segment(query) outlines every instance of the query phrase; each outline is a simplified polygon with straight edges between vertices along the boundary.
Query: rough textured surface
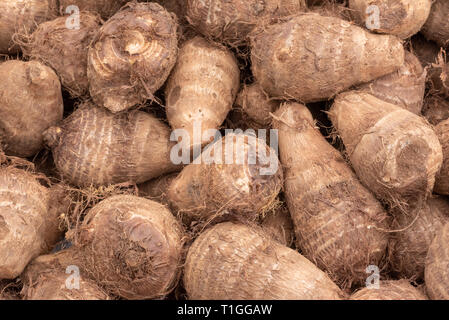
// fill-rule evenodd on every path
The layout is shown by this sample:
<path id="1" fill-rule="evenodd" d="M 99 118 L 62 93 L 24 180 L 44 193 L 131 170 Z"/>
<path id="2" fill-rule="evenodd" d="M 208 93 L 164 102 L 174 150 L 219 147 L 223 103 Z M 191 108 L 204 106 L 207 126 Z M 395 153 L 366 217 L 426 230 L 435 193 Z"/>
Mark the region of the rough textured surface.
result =
<path id="1" fill-rule="evenodd" d="M 120 195 L 107 198 L 90 210 L 75 242 L 77 250 L 81 252 L 82 264 L 88 275 L 94 279 L 111 293 L 127 299 L 149 299 L 163 297 L 171 291 L 177 283 L 180 269 L 183 233 L 180 226 L 169 210 L 157 202 L 133 196 Z"/>
<path id="2" fill-rule="evenodd" d="M 270 113 L 275 112 L 279 107 L 280 101 L 270 99 L 268 95 L 262 89 L 259 84 L 255 83 L 247 86 L 245 85 L 239 93 L 235 103 L 235 107 L 241 109 L 241 112 L 246 116 L 252 121 L 256 122 L 257 125 L 263 127 L 267 127 L 271 125 L 272 119 Z"/>
<path id="3" fill-rule="evenodd" d="M 353 10 L 353 17 L 363 26 L 374 32 L 396 35 L 404 40 L 417 33 L 422 27 L 429 16 L 432 4 L 432 0 L 349 0 L 349 8 Z M 378 26 L 374 22 L 376 11 L 374 11 L 377 6 L 378 10 Z"/>
<path id="4" fill-rule="evenodd" d="M 360 290 L 353 294 L 350 298 L 352 300 L 428 300 L 426 296 L 418 289 L 411 285 L 409 281 L 404 279 L 400 280 L 380 281 L 380 289 L 373 289 L 365 288 Z"/>
<path id="5" fill-rule="evenodd" d="M 396 218 L 391 227 L 393 229 L 402 231 L 392 234 L 389 246 L 390 253 L 389 259 L 392 270 L 399 274 L 401 278 L 406 278 L 412 280 L 422 280 L 424 277 L 424 271 L 426 256 L 430 245 L 436 234 L 449 220 L 449 201 L 441 196 L 429 199 L 422 209 L 416 212 L 407 212 L 407 214 L 393 214 Z"/>
<path id="6" fill-rule="evenodd" d="M 269 235 L 275 240 L 279 242 L 279 243 L 288 247 L 292 246 L 294 239 L 294 229 L 293 222 L 287 207 L 283 202 L 282 204 L 271 213 L 268 213 L 261 223 L 261 228 Z"/>
<path id="7" fill-rule="evenodd" d="M 398 38 L 388 35 L 377 35 L 338 18 L 330 17 L 323 17 L 315 13 L 297 15 L 284 22 L 261 28 L 257 31 L 252 39 L 251 52 L 252 70 L 256 79 L 265 91 L 273 97 L 293 99 L 306 103 L 328 99 L 354 85 L 370 81 L 399 69 L 404 64 L 404 50 L 401 42 Z"/>
<path id="8" fill-rule="evenodd" d="M 312 116 L 305 106 L 295 103 L 283 104 L 275 114 L 274 127 L 279 130 L 279 140 L 280 158 L 284 169 L 285 181 L 284 189 L 287 204 L 295 226 L 297 246 L 307 258 L 316 264 L 319 268 L 328 272 L 333 280 L 342 287 L 346 287 L 363 282 L 366 278 L 366 269 L 370 264 L 379 265 L 385 253 L 387 241 L 387 235 L 375 228 L 387 229 L 388 225 L 387 215 L 381 205 L 369 191 L 362 186 L 351 169 L 345 162 L 341 154 L 328 143 L 315 126 Z"/>
<path id="9" fill-rule="evenodd" d="M 196 37 L 185 42 L 180 50 L 178 59 L 175 67 L 169 78 L 165 88 L 167 117 L 172 129 L 184 129 L 190 138 L 188 142 L 183 140 L 183 144 L 190 146 L 198 145 L 194 141 L 195 129 L 199 130 L 201 144 L 211 142 L 210 138 L 204 135 L 207 130 L 218 129 L 225 119 L 232 106 L 239 88 L 240 78 L 239 69 L 236 60 L 231 52 L 225 48 L 199 37 Z"/>
<path id="10" fill-rule="evenodd" d="M 2 80 L 0 84 L 0 138 L 3 149 L 8 155 L 23 157 L 28 157 L 37 153 L 43 146 L 42 133 L 51 126 L 63 119 L 63 103 L 60 83 L 58 77 L 52 69 L 36 61 L 25 62 L 17 60 L 10 60 L 0 64 L 0 75 Z"/>
<path id="11" fill-rule="evenodd" d="M 377 79 L 367 84 L 360 86 L 359 89 L 367 92 L 386 102 L 397 105 L 413 113 L 420 115 L 423 106 L 423 102 L 426 85 L 426 79 L 427 73 L 416 56 L 405 50 L 405 61 L 403 67 L 392 73 Z"/>
<path id="12" fill-rule="evenodd" d="M 80 15 L 80 29 L 69 29 L 66 25 L 67 17 L 61 17 L 54 20 L 43 23 L 35 30 L 22 49 L 27 57 L 33 60 L 38 60 L 51 67 L 55 70 L 61 81 L 62 86 L 70 92 L 72 96 L 76 97 L 86 95 L 89 87 L 87 75 L 87 54 L 89 45 L 100 28 L 100 18 L 96 15 L 84 11 Z"/>
<path id="13" fill-rule="evenodd" d="M 0 3 L 0 10 L 1 14 L 0 21 L 0 53 L 4 53 L 13 54 L 19 52 L 19 48 L 16 44 L 14 46 L 13 37 L 15 33 L 30 34 L 38 24 L 56 17 L 57 10 L 55 0 L 2 0 Z"/>
<path id="14" fill-rule="evenodd" d="M 37 256 L 46 252 L 55 243 L 52 241 L 60 236 L 60 232 L 58 228 L 58 211 L 54 210 L 50 210 L 51 200 L 51 196 L 49 190 L 43 186 L 36 180 L 34 176 L 20 169 L 8 168 L 0 168 L 0 204 L 1 208 L 0 217 L 0 279 L 13 279 L 19 275 L 30 261 Z"/>
<path id="15" fill-rule="evenodd" d="M 78 273 L 80 267 L 79 258 L 73 249 L 67 249 L 57 253 L 40 256 L 32 261 L 27 267 L 21 277 L 24 287 L 21 294 L 25 300 L 108 300 L 110 299 L 106 293 L 91 280 L 85 278 L 82 272 Z"/>
<path id="16" fill-rule="evenodd" d="M 432 127 L 422 118 L 402 108 L 383 101 L 367 93 L 354 91 L 350 91 L 337 97 L 329 112 L 330 119 L 346 147 L 346 151 L 353 167 L 359 178 L 379 199 L 392 206 L 420 205 L 433 190 L 436 174 L 441 168 L 443 157 L 441 145 Z"/>
<path id="17" fill-rule="evenodd" d="M 128 0 L 68 0 L 59 0 L 59 10 L 61 15 L 66 14 L 71 14 L 71 12 L 67 12 L 67 8 L 74 5 L 78 7 L 80 11 L 86 11 L 95 12 L 101 15 L 103 19 L 107 19 L 119 10 L 122 6 L 128 2 Z"/>
<path id="18" fill-rule="evenodd" d="M 249 34 L 256 26 L 264 21 L 298 13 L 305 9 L 305 5 L 304 0 L 268 0 L 264 1 L 256 0 L 231 0 L 227 1 L 207 0 L 186 0 L 187 7 L 186 12 L 187 20 L 201 33 L 207 37 L 211 37 L 231 45 L 237 46 L 245 43 Z"/>
<path id="19" fill-rule="evenodd" d="M 437 96 L 428 96 L 424 101 L 424 105 L 422 113 L 424 116 L 432 125 L 436 126 L 441 122 L 449 118 L 449 101 L 441 97 Z"/>
<path id="20" fill-rule="evenodd" d="M 446 0 L 434 0 L 431 11 L 429 16 L 421 31 L 427 39 L 432 40 L 436 42 L 441 46 L 447 46 L 449 43 L 449 19 L 447 18 L 449 14 L 449 2 Z"/>
<path id="21" fill-rule="evenodd" d="M 437 175 L 435 185 L 434 192 L 440 194 L 449 195 L 449 119 L 446 119 L 438 124 L 435 128 L 435 132 L 437 135 L 442 146 L 443 152 L 443 164 L 440 171 Z"/>
<path id="22" fill-rule="evenodd" d="M 175 171 L 178 166 L 174 165 L 170 159 L 170 150 L 173 145 L 169 140 L 170 134 L 168 126 L 149 114 L 141 111 L 132 111 L 128 113 L 113 114 L 105 109 L 93 105 L 87 102 L 65 119 L 59 127 L 51 127 L 44 134 L 44 138 L 47 144 L 52 150 L 55 164 L 61 174 L 72 183 L 78 186 L 105 185 L 126 182 L 140 183 L 168 172 Z"/>
<path id="23" fill-rule="evenodd" d="M 144 103 L 146 99 L 152 99 L 155 91 L 163 85 L 176 62 L 177 54 L 177 25 L 176 18 L 157 3 L 140 3 L 130 2 L 104 24 L 95 38 L 88 54 L 88 75 L 90 87 L 90 93 L 95 103 L 108 109 L 113 112 L 119 112 L 140 104 Z"/>
<path id="24" fill-rule="evenodd" d="M 170 185 L 168 192 L 168 198 L 176 213 L 184 218 L 186 223 L 198 221 L 204 221 L 228 214 L 242 219 L 256 220 L 266 212 L 271 209 L 282 186 L 283 181 L 282 169 L 279 164 L 277 156 L 274 150 L 267 146 L 264 140 L 241 134 L 228 134 L 203 151 L 194 163 L 187 165 Z"/>
<path id="25" fill-rule="evenodd" d="M 449 223 L 445 223 L 447 224 L 438 232 L 431 245 L 426 259 L 425 274 L 425 280 L 427 293 L 430 299 L 438 300 L 449 300 L 449 245 L 448 247 L 449 239 Z"/>
<path id="26" fill-rule="evenodd" d="M 148 198 L 163 204 L 168 204 L 168 200 L 167 195 L 168 189 L 172 181 L 176 178 L 179 173 L 177 172 L 173 172 L 148 181 L 138 185 L 139 191 L 139 196 Z"/>
<path id="27" fill-rule="evenodd" d="M 330 280 L 326 274 L 297 252 L 274 241 L 257 231 L 243 225 L 228 222 L 217 225 L 203 232 L 195 241 L 189 250 L 184 270 L 184 283 L 189 299 L 235 300 L 240 299 L 244 300 L 281 299 L 291 300 L 295 299 L 304 300 L 317 299 L 332 300 L 341 299 L 343 295 L 339 288 Z"/>

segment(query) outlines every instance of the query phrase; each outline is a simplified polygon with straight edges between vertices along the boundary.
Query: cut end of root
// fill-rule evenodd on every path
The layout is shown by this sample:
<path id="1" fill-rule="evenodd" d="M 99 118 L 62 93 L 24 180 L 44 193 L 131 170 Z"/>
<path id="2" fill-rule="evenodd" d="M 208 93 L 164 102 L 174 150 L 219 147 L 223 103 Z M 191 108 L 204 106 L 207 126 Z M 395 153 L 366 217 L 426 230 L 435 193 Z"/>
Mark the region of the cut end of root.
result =
<path id="1" fill-rule="evenodd" d="M 61 128 L 59 127 L 49 127 L 43 134 L 43 140 L 45 144 L 46 145 L 50 148 L 54 148 L 55 147 L 59 144 L 61 136 L 63 132 Z"/>

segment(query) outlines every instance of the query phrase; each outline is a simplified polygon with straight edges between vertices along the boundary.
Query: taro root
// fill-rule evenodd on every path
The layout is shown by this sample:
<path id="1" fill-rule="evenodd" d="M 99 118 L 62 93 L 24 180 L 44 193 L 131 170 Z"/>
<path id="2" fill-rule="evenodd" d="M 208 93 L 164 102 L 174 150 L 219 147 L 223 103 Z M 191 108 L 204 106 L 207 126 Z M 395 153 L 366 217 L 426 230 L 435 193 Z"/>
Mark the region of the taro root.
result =
<path id="1" fill-rule="evenodd" d="M 196 30 L 208 38 L 212 38 L 230 45 L 236 46 L 245 44 L 251 31 L 259 24 L 265 21 L 295 14 L 304 10 L 305 6 L 304 0 L 268 0 L 264 1 L 254 0 L 231 0 L 227 1 L 207 0 L 186 0 L 186 17 L 190 24 L 194 26 Z"/>
<path id="2" fill-rule="evenodd" d="M 435 181 L 435 177 L 441 167 L 443 158 L 442 147 L 432 127 L 421 117 L 395 105 L 390 104 L 364 92 L 351 91 L 338 95 L 330 110 L 329 115 L 333 125 L 345 145 L 347 154 L 356 173 L 361 182 L 386 204 L 393 207 L 397 206 L 406 207 L 420 206 L 432 192 Z"/>
<path id="3" fill-rule="evenodd" d="M 166 173 L 176 171 L 179 166 L 172 163 L 170 156 L 170 151 L 174 143 L 170 142 L 170 130 L 164 123 L 146 112 L 134 110 L 127 113 L 114 114 L 103 108 L 96 107 L 87 101 L 75 111 L 58 126 L 52 127 L 45 131 L 44 136 L 46 143 L 52 150 L 55 165 L 62 176 L 75 185 L 83 187 L 93 185 L 97 186 L 121 183 L 125 182 L 140 183 Z"/>
<path id="4" fill-rule="evenodd" d="M 353 86 L 370 81 L 393 72 L 400 68 L 404 63 L 404 51 L 402 43 L 397 37 L 389 35 L 377 35 L 341 19 L 333 17 L 325 17 L 315 13 L 299 14 L 288 19 L 283 22 L 258 28 L 251 40 L 251 53 L 252 69 L 255 79 L 268 94 L 273 98 L 297 100 L 306 103 L 326 100 L 341 92 L 346 90 Z"/>
<path id="5" fill-rule="evenodd" d="M 24 287 L 21 293 L 25 300 L 109 300 L 108 295 L 96 283 L 89 279 L 84 277 L 80 270 L 79 257 L 76 256 L 76 251 L 72 249 L 68 249 L 52 254 L 39 256 L 28 265 L 21 277 Z"/>
<path id="6" fill-rule="evenodd" d="M 0 64 L 0 75 L 3 79 L 0 83 L 0 138 L 3 149 L 7 155 L 26 157 L 32 156 L 42 149 L 43 145 L 42 133 L 47 129 L 62 120 L 64 107 L 62 98 L 61 87 L 58 77 L 52 69 L 36 61 L 25 62 L 17 60 L 10 60 Z"/>
<path id="7" fill-rule="evenodd" d="M 163 85 L 176 62 L 177 54 L 177 22 L 175 17 L 161 6 L 156 3 L 142 3 L 130 2 L 104 24 L 93 41 L 88 53 L 88 75 L 90 87 L 90 93 L 95 103 L 108 109 L 113 112 L 119 112 L 144 103 L 147 99 L 154 98 L 153 94 Z"/>
<path id="8" fill-rule="evenodd" d="M 439 96 L 435 95 L 432 95 L 427 97 L 424 101 L 424 105 L 422 113 L 425 118 L 433 125 L 436 126 L 441 122 L 449 118 L 449 101 Z"/>
<path id="9" fill-rule="evenodd" d="M 128 0 L 58 0 L 60 14 L 75 14 L 80 11 L 88 11 L 100 14 L 103 19 L 107 19 L 117 12 L 122 6 L 128 2 Z M 70 10 L 74 7 L 71 6 L 77 6 L 77 11 Z"/>
<path id="10" fill-rule="evenodd" d="M 430 246 L 426 259 L 425 272 L 425 280 L 427 293 L 430 299 L 437 300 L 449 300 L 449 245 L 448 247 L 449 239 L 449 223 L 446 223 L 444 227 L 440 229 Z"/>
<path id="11" fill-rule="evenodd" d="M 88 12 L 82 12 L 80 15 L 80 29 L 69 29 L 66 25 L 67 17 L 60 17 L 54 20 L 43 23 L 36 29 L 23 47 L 24 54 L 31 59 L 40 61 L 54 69 L 60 78 L 62 86 L 71 93 L 73 97 L 87 95 L 89 86 L 87 75 L 87 54 L 89 45 L 100 28 L 100 20 L 98 16 Z"/>
<path id="12" fill-rule="evenodd" d="M 135 196 L 117 195 L 103 200 L 89 211 L 79 231 L 75 247 L 80 253 L 82 268 L 93 279 L 111 294 L 127 299 L 148 299 L 165 297 L 177 284 L 181 263 L 183 240 L 183 235 L 181 227 L 170 211 L 164 206 L 156 202 Z"/>
<path id="13" fill-rule="evenodd" d="M 205 231 L 197 238 L 189 249 L 184 269 L 184 285 L 189 299 L 196 300 L 275 300 L 279 299 L 292 300 L 338 300 L 343 298 L 343 293 L 329 278 L 326 274 L 297 252 L 272 240 L 259 230 L 240 224 L 226 222 L 214 226 Z"/>
<path id="14" fill-rule="evenodd" d="M 354 284 L 360 284 L 366 280 L 366 268 L 370 265 L 380 265 L 385 254 L 388 240 L 387 235 L 381 230 L 388 228 L 388 215 L 375 197 L 359 181 L 340 153 L 327 142 L 316 127 L 311 114 L 305 106 L 295 103 L 285 103 L 274 114 L 274 128 L 279 130 L 279 151 L 285 177 L 284 191 L 287 205 L 295 227 L 296 246 L 305 256 L 328 274 L 341 288 L 349 288 Z"/>
<path id="15" fill-rule="evenodd" d="M 421 31 L 427 39 L 432 40 L 436 42 L 441 46 L 446 47 L 449 43 L 449 21 L 448 17 L 449 13 L 449 2 L 446 0 L 434 0 L 430 14 L 428 18 Z"/>

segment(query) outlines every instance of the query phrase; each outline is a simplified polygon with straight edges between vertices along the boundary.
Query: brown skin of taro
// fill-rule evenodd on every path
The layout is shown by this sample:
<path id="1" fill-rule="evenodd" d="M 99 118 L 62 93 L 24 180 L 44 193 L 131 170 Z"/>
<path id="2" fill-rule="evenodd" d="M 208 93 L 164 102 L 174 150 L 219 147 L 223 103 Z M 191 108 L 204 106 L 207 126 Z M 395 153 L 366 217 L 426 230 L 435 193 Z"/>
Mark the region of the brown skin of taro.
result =
<path id="1" fill-rule="evenodd" d="M 426 22 L 421 31 L 427 39 L 434 41 L 443 47 L 447 47 L 449 43 L 449 21 L 447 18 L 449 14 L 449 2 L 442 0 L 434 0 L 431 11 L 429 16 Z"/>
<path id="2" fill-rule="evenodd" d="M 418 289 L 410 284 L 408 280 L 403 279 L 401 280 L 380 281 L 379 286 L 380 284 L 380 289 L 374 289 L 364 288 L 358 291 L 351 296 L 349 300 L 428 300 L 428 298 Z"/>
<path id="3" fill-rule="evenodd" d="M 102 18 L 106 20 L 114 14 L 124 5 L 129 1 L 127 0 L 94 0 L 96 1 L 88 0 L 59 0 L 59 11 L 61 15 L 65 15 L 72 14 L 72 12 L 67 12 L 70 5 L 71 6 L 77 6 L 80 11 L 88 11 L 100 14 Z"/>
<path id="4" fill-rule="evenodd" d="M 449 250 L 448 244 L 449 240 L 449 223 L 446 223 L 443 228 L 441 228 L 432 242 L 427 254 L 425 270 L 425 280 L 427 293 L 430 299 L 435 300 L 449 300 Z"/>

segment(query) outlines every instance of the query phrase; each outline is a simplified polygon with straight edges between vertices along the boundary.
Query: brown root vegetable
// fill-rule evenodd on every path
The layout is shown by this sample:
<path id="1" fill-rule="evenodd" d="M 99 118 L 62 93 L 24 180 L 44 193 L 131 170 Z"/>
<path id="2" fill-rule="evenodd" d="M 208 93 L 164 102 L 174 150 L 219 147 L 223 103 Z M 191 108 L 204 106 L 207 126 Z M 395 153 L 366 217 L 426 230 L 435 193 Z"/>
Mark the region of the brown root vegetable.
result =
<path id="1" fill-rule="evenodd" d="M 168 189 L 172 181 L 176 178 L 179 173 L 175 172 L 165 175 L 161 176 L 157 178 L 147 181 L 143 183 L 138 186 L 139 190 L 139 196 L 146 197 L 163 204 L 168 204 L 168 200 L 167 195 Z"/>
<path id="2" fill-rule="evenodd" d="M 103 19 L 107 19 L 117 12 L 122 6 L 128 2 L 128 0 L 94 0 L 96 1 L 88 0 L 59 0 L 59 11 L 61 15 L 68 14 L 76 14 L 76 12 L 84 11 L 88 11 L 93 12 L 100 14 Z M 72 10 L 73 6 L 77 6 L 77 11 L 75 12 Z"/>
<path id="3" fill-rule="evenodd" d="M 0 138 L 4 151 L 9 155 L 23 157 L 28 157 L 37 153 L 43 146 L 42 134 L 46 129 L 63 119 L 63 106 L 61 87 L 58 77 L 52 69 L 36 61 L 25 62 L 17 60 L 10 60 L 0 64 L 0 74 L 2 78 L 0 85 Z"/>
<path id="4" fill-rule="evenodd" d="M 262 229 L 275 240 L 284 245 L 289 247 L 293 244 L 294 236 L 294 228 L 291 216 L 286 205 L 282 204 L 281 206 L 275 209 L 273 213 L 268 213 L 263 220 L 261 224 Z"/>
<path id="5" fill-rule="evenodd" d="M 264 140 L 248 135 L 231 133 L 212 144 L 191 164 L 187 165 L 172 182 L 168 190 L 168 198 L 171 205 L 178 214 L 183 217 L 186 223 L 211 220 L 224 215 L 251 220 L 256 220 L 271 209 L 282 186 L 283 179 L 282 170 L 279 165 L 276 152 L 266 144 Z"/>
<path id="6" fill-rule="evenodd" d="M 61 232 L 58 227 L 58 210 L 53 210 L 52 205 L 52 194 L 48 189 L 40 184 L 32 174 L 22 170 L 9 167 L 0 169 L 0 203 L 1 207 L 0 220 L 0 279 L 13 279 L 19 275 L 30 261 L 37 256 L 46 252 L 55 244 L 55 239 L 59 239 Z"/>
<path id="7" fill-rule="evenodd" d="M 170 211 L 165 206 L 150 200 L 133 196 L 120 195 L 107 198 L 92 208 L 88 213 L 78 234 L 75 245 L 82 259 L 82 268 L 99 284 L 112 294 L 128 299 L 147 299 L 163 297 L 170 292 L 177 283 L 180 269 L 183 240 L 183 235 L 181 227 Z"/>
<path id="8" fill-rule="evenodd" d="M 272 119 L 270 113 L 275 112 L 279 107 L 281 101 L 271 100 L 268 96 L 258 84 L 255 83 L 248 86 L 244 86 L 238 95 L 235 104 L 236 107 L 241 109 L 242 112 L 249 118 L 261 126 L 270 126 Z"/>
<path id="9" fill-rule="evenodd" d="M 359 90 L 365 91 L 386 102 L 397 105 L 413 113 L 420 115 L 423 106 L 423 102 L 426 85 L 426 77 L 427 73 L 416 56 L 406 50 L 404 65 L 396 71 L 359 87 Z"/>
<path id="10" fill-rule="evenodd" d="M 24 287 L 21 293 L 25 300 L 109 300 L 108 295 L 90 279 L 84 277 L 80 270 L 79 257 L 76 256 L 76 252 L 72 249 L 67 249 L 56 253 L 40 256 L 32 261 L 27 267 L 21 277 Z"/>
<path id="11" fill-rule="evenodd" d="M 353 16 L 357 22 L 373 32 L 389 34 L 395 35 L 403 39 L 409 38 L 420 30 L 429 16 L 432 4 L 432 0 L 349 0 L 349 8 L 353 10 Z"/>
<path id="12" fill-rule="evenodd" d="M 371 288 L 364 288 L 358 291 L 351 296 L 349 300 L 428 300 L 426 296 L 418 289 L 410 284 L 408 280 L 403 279 L 401 280 L 392 280 L 380 281 L 379 285 L 379 289 Z"/>
<path id="13" fill-rule="evenodd" d="M 87 70 L 90 88 L 90 93 L 95 103 L 108 109 L 113 112 L 119 112 L 140 104 L 144 103 L 146 99 L 154 99 L 153 94 L 163 85 L 176 62 L 178 41 L 176 32 L 177 26 L 176 18 L 157 3 L 142 3 L 130 2 L 104 24 L 95 38 L 88 52 L 88 66 Z"/>
<path id="14" fill-rule="evenodd" d="M 448 247 L 449 239 L 449 223 L 446 223 L 439 231 L 433 240 L 429 248 L 426 260 L 425 271 L 425 280 L 427 293 L 430 299 L 437 300 L 449 300 L 449 246 Z"/>
<path id="15" fill-rule="evenodd" d="M 434 192 L 440 194 L 449 195 L 449 119 L 446 119 L 435 126 L 435 132 L 437 135 L 442 146 L 443 154 L 443 164 L 441 168 L 436 177 Z"/>
<path id="16" fill-rule="evenodd" d="M 252 70 L 256 79 L 264 90 L 272 97 L 298 100 L 305 103 L 325 100 L 355 85 L 368 82 L 397 70 L 404 64 L 404 51 L 401 41 L 394 36 L 373 34 L 344 20 L 332 17 L 324 17 L 313 12 L 292 17 L 284 22 L 260 28 L 253 36 L 251 52 Z"/>
<path id="17" fill-rule="evenodd" d="M 436 95 L 431 95 L 424 100 L 424 105 L 422 113 L 425 118 L 433 125 L 437 125 L 441 122 L 449 118 L 449 101 L 443 98 Z"/>
<path id="18" fill-rule="evenodd" d="M 23 47 L 24 54 L 31 59 L 40 61 L 54 69 L 60 78 L 62 86 L 66 89 L 75 97 L 82 96 L 88 93 L 89 85 L 87 75 L 87 54 L 89 45 L 100 28 L 100 18 L 96 15 L 86 12 L 82 12 L 79 17 L 80 21 L 80 29 L 69 29 L 66 25 L 67 17 L 60 17 L 54 20 L 43 23 L 36 29 Z"/>
<path id="19" fill-rule="evenodd" d="M 381 200 L 391 206 L 411 207 L 424 202 L 433 189 L 436 175 L 441 167 L 443 158 L 441 145 L 433 129 L 423 118 L 395 105 L 390 104 L 364 92 L 351 91 L 337 96 L 329 112 L 330 119 L 343 142 L 352 165 L 361 182 Z"/>
<path id="20" fill-rule="evenodd" d="M 204 133 L 208 130 L 218 129 L 225 119 L 232 106 L 239 88 L 239 82 L 240 74 L 236 59 L 230 51 L 223 47 L 211 43 L 200 37 L 196 37 L 191 40 L 186 41 L 180 50 L 176 65 L 167 82 L 165 90 L 167 117 L 172 129 L 183 129 L 190 139 L 182 142 L 187 146 L 193 146 L 210 142 L 210 137 Z M 198 130 L 200 135 L 197 144 L 195 140 L 195 130 Z"/>
<path id="21" fill-rule="evenodd" d="M 56 166 L 61 175 L 77 186 L 106 185 L 125 182 L 140 183 L 172 171 L 178 168 L 170 159 L 170 150 L 173 145 L 170 141 L 169 127 L 153 116 L 145 112 L 135 110 L 128 113 L 115 114 L 86 102 L 62 122 L 60 126 L 50 128 L 43 134 L 47 145 L 51 148 Z"/>
<path id="22" fill-rule="evenodd" d="M 269 0 L 265 1 L 253 0 L 233 0 L 227 1 L 205 0 L 186 0 L 186 16 L 189 23 L 205 36 L 209 37 L 233 46 L 238 46 L 246 43 L 248 36 L 255 27 L 263 21 L 278 18 L 295 14 L 304 10 L 306 6 L 304 0 Z"/>
<path id="23" fill-rule="evenodd" d="M 421 31 L 427 39 L 432 40 L 436 42 L 441 46 L 446 47 L 449 43 L 449 21 L 447 18 L 449 14 L 449 2 L 445 0 L 434 0 L 431 11 L 429 16 Z"/>
<path id="24" fill-rule="evenodd" d="M 377 228 L 387 229 L 388 225 L 387 213 L 371 193 L 361 185 L 356 176 L 338 151 L 329 144 L 317 129 L 311 114 L 305 106 L 295 103 L 286 103 L 274 115 L 274 126 L 279 132 L 279 146 L 281 163 L 284 169 L 285 180 L 284 189 L 287 204 L 295 226 L 297 248 L 321 269 L 329 273 L 331 278 L 341 287 L 347 288 L 366 280 L 366 268 L 370 265 L 379 265 L 386 252 L 388 237 Z"/>
<path id="25" fill-rule="evenodd" d="M 421 280 L 424 276 L 424 272 L 426 256 L 430 245 L 437 232 L 449 221 L 449 201 L 441 197 L 429 198 L 425 205 L 416 213 L 412 213 L 396 215 L 396 219 L 392 225 L 392 229 L 400 229 L 401 231 L 393 234 L 389 245 L 390 255 L 389 259 L 392 270 L 399 274 L 403 278 L 414 280 Z"/>
<path id="26" fill-rule="evenodd" d="M 57 11 L 55 0 L 2 0 L 0 3 L 0 12 L 2 13 L 0 19 L 0 54 L 4 53 L 11 54 L 17 53 L 19 50 L 19 46 L 15 45 L 13 40 L 15 33 L 29 34 L 34 30 L 36 26 L 43 22 L 56 17 Z"/>
<path id="27" fill-rule="evenodd" d="M 183 22 L 185 21 L 186 8 L 186 4 L 184 0 L 156 0 L 152 2 L 154 2 L 158 3 L 164 7 L 164 8 L 170 12 L 175 13 L 178 19 L 178 21 Z"/>
<path id="28" fill-rule="evenodd" d="M 226 222 L 215 226 L 205 231 L 197 238 L 188 251 L 184 272 L 184 285 L 189 299 L 196 300 L 210 299 L 215 300 L 275 300 L 279 299 L 292 300 L 308 300 L 312 299 L 337 300 L 343 298 L 342 292 L 327 276 L 312 263 L 297 252 L 274 241 L 258 230 L 252 229 L 245 225 Z"/>
<path id="29" fill-rule="evenodd" d="M 420 61 L 422 65 L 426 67 L 436 62 L 441 48 L 434 42 L 428 40 L 420 34 L 419 34 L 411 38 L 411 52 L 417 56 Z"/>

